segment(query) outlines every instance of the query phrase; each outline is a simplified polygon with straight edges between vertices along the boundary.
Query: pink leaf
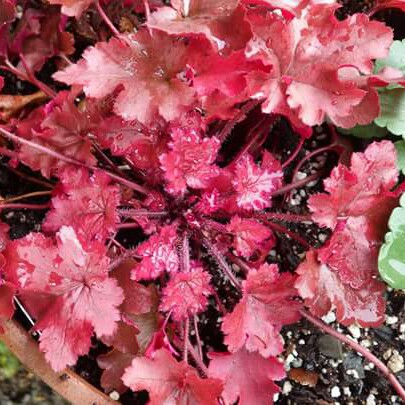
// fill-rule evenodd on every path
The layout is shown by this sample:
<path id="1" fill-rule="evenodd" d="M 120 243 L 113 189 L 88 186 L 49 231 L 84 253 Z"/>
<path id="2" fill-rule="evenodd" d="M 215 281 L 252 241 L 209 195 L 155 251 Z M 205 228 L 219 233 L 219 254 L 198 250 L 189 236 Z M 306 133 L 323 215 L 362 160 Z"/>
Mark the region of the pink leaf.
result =
<path id="1" fill-rule="evenodd" d="M 137 120 L 143 123 L 150 123 L 158 113 L 167 120 L 173 120 L 179 117 L 186 107 L 191 106 L 194 102 L 194 91 L 189 85 L 186 79 L 187 62 L 198 49 L 200 43 L 191 39 L 185 40 L 175 39 L 161 32 L 154 32 L 152 37 L 145 28 L 132 35 L 123 35 L 119 38 L 112 38 L 108 43 L 98 42 L 95 47 L 88 48 L 83 54 L 83 58 L 78 64 L 72 65 L 54 75 L 55 79 L 71 85 L 78 85 L 83 86 L 85 95 L 99 99 L 108 96 L 116 90 L 120 92 L 115 99 L 114 112 L 125 120 Z"/>
<path id="2" fill-rule="evenodd" d="M 199 263 L 192 263 L 191 268 L 189 272 L 180 272 L 172 274 L 169 282 L 163 290 L 161 299 L 160 310 L 166 312 L 171 312 L 173 319 L 179 321 L 186 319 L 190 316 L 195 315 L 205 310 L 208 304 L 208 297 L 212 292 L 212 288 L 210 285 L 211 276 L 203 268 Z"/>
<path id="3" fill-rule="evenodd" d="M 250 352 L 258 352 L 265 357 L 278 355 L 283 349 L 283 343 L 280 332 L 282 326 L 296 321 L 300 318 L 299 309 L 301 304 L 293 299 L 298 294 L 293 285 L 295 277 L 287 273 L 280 274 L 277 265 L 264 264 L 257 270 L 251 270 L 243 284 L 243 297 L 231 313 L 225 316 L 222 326 L 222 330 L 226 336 L 225 341 L 228 347 L 229 351 L 233 353 L 244 347 Z"/>
<path id="4" fill-rule="evenodd" d="M 318 194 L 310 197 L 308 204 L 312 212 L 313 219 L 321 225 L 334 229 L 339 218 L 366 216 L 377 226 L 386 226 L 386 220 L 397 200 L 396 196 L 389 193 L 397 182 L 398 172 L 396 165 L 396 153 L 394 145 L 389 140 L 371 144 L 364 153 L 356 153 L 352 154 L 350 169 L 341 164 L 334 168 L 329 178 L 324 181 L 326 193 Z"/>
<path id="5" fill-rule="evenodd" d="M 110 184 L 110 178 L 104 173 L 96 170 L 92 176 L 85 168 L 69 167 L 59 174 L 60 180 L 60 184 L 52 200 L 52 208 L 47 214 L 46 218 L 43 224 L 43 230 L 46 232 L 54 232 L 60 229 L 64 225 L 72 226 L 83 241 L 99 240 L 103 240 L 114 232 L 119 221 L 119 216 L 116 209 L 120 202 L 120 190 L 118 186 Z"/>
<path id="6" fill-rule="evenodd" d="M 114 334 L 116 327 L 116 323 L 120 317 L 118 306 L 123 302 L 123 293 L 116 281 L 108 276 L 109 261 L 103 244 L 94 243 L 85 250 L 71 227 L 62 227 L 58 233 L 56 242 L 38 233 L 32 233 L 24 238 L 11 242 L 5 252 L 7 260 L 5 271 L 7 278 L 15 281 L 21 294 L 44 295 L 48 297 L 49 304 L 40 311 L 37 322 L 34 328 L 41 331 L 40 347 L 54 370 L 59 371 L 65 367 L 75 363 L 79 355 L 86 354 L 90 347 L 90 340 L 93 330 L 98 336 Z"/>
<path id="7" fill-rule="evenodd" d="M 329 267 L 327 263 L 323 263 L 317 259 L 317 254 L 313 251 L 309 251 L 305 261 L 301 264 L 297 270 L 299 277 L 296 283 L 296 286 L 300 294 L 305 300 L 305 305 L 308 306 L 313 314 L 319 317 L 326 315 L 330 310 L 335 308 L 338 321 L 345 325 L 349 325 L 356 321 L 361 325 L 365 327 L 372 327 L 379 326 L 384 321 L 385 303 L 383 296 L 385 289 L 384 284 L 374 279 L 370 280 L 362 285 L 360 289 L 355 289 L 341 279 L 339 273 Z"/>
<path id="8" fill-rule="evenodd" d="M 248 210 L 261 210 L 271 206 L 271 196 L 273 192 L 280 188 L 282 184 L 283 174 L 280 168 L 275 169 L 272 167 L 267 167 L 262 163 L 261 167 L 255 163 L 251 155 L 245 154 L 237 162 L 235 166 L 235 177 L 233 182 L 237 195 L 237 205 L 241 208 Z"/>
<path id="9" fill-rule="evenodd" d="M 249 58 L 261 60 L 265 65 L 273 67 L 269 73 L 255 71 L 248 75 L 251 97 L 265 100 L 262 108 L 265 113 L 277 113 L 287 116 L 294 126 L 298 127 L 303 124 L 310 126 L 323 123 L 327 115 L 334 123 L 349 128 L 357 123 L 369 123 L 378 115 L 378 110 L 369 108 L 369 103 L 363 103 L 363 99 L 367 99 L 369 92 L 375 92 L 369 85 L 361 86 L 355 82 L 339 76 L 339 70 L 346 66 L 352 66 L 363 74 L 371 74 L 374 59 L 386 57 L 393 39 L 392 31 L 382 23 L 369 20 L 365 14 L 357 14 L 339 22 L 334 15 L 336 5 L 320 5 L 309 9 L 305 17 L 287 19 L 259 8 L 249 11 L 247 16 L 255 35 L 247 47 L 246 53 Z"/>
<path id="10" fill-rule="evenodd" d="M 226 405 L 232 405 L 236 403 L 245 404 L 269 404 L 273 403 L 273 396 L 281 389 L 273 382 L 283 379 L 285 375 L 283 364 L 274 357 L 265 358 L 256 353 L 250 353 L 244 349 L 242 349 L 233 354 L 225 353 L 210 353 L 209 358 L 211 359 L 209 367 L 209 375 L 210 377 L 224 380 L 224 389 L 222 396 Z"/>
<path id="11" fill-rule="evenodd" d="M 233 216 L 227 228 L 230 233 L 234 234 L 234 247 L 238 255 L 240 255 L 248 259 L 255 253 L 266 240 L 271 239 L 275 244 L 275 239 L 271 230 L 259 222 L 255 220 L 242 218 L 238 216 Z M 268 244 L 267 248 L 271 248 Z"/>
<path id="12" fill-rule="evenodd" d="M 176 272 L 179 267 L 179 260 L 176 247 L 177 235 L 177 226 L 172 224 L 162 227 L 159 233 L 152 236 L 138 247 L 137 253 L 143 257 L 142 261 L 133 269 L 132 278 L 136 280 L 148 280 L 156 278 L 165 271 L 172 273 Z"/>
<path id="13" fill-rule="evenodd" d="M 200 378 L 194 368 L 183 362 L 177 362 L 167 350 L 162 349 L 155 352 L 153 359 L 145 358 L 135 358 L 130 367 L 127 368 L 123 377 L 123 382 L 134 391 L 147 390 L 150 398 L 150 403 L 155 405 L 167 403 L 186 404 L 215 404 L 222 391 L 222 380 L 211 378 L 204 379 Z"/>
<path id="14" fill-rule="evenodd" d="M 105 392 L 109 393 L 114 390 L 121 394 L 123 394 L 127 389 L 127 388 L 122 381 L 122 377 L 125 371 L 131 364 L 135 356 L 130 353 L 123 353 L 117 350 L 113 350 L 105 354 L 97 357 L 97 363 L 100 368 L 104 370 L 100 380 L 101 385 Z"/>
<path id="15" fill-rule="evenodd" d="M 28 118 L 19 122 L 17 128 L 17 133 L 21 136 L 62 154 L 67 157 L 71 157 L 89 165 L 95 165 L 96 161 L 95 157 L 91 154 L 91 142 L 87 137 L 88 133 L 98 120 L 98 115 L 91 105 L 85 111 L 81 111 L 74 105 L 74 95 L 66 92 L 60 92 L 56 98 L 45 106 L 33 111 Z M 33 170 L 40 170 L 43 175 L 48 178 L 52 175 L 58 174 L 58 171 L 66 167 L 66 163 L 47 154 L 46 154 L 24 145 L 19 146 L 19 158 Z"/>
<path id="16" fill-rule="evenodd" d="M 172 137 L 173 141 L 169 143 L 170 152 L 160 155 L 161 168 L 163 169 L 165 178 L 168 183 L 167 190 L 172 194 L 182 196 L 186 191 L 187 187 L 198 189 L 202 189 L 208 186 L 211 179 L 219 174 L 219 168 L 213 164 L 215 162 L 220 145 L 220 142 L 215 137 L 211 138 L 203 138 L 193 130 L 178 128 L 172 131 Z"/>

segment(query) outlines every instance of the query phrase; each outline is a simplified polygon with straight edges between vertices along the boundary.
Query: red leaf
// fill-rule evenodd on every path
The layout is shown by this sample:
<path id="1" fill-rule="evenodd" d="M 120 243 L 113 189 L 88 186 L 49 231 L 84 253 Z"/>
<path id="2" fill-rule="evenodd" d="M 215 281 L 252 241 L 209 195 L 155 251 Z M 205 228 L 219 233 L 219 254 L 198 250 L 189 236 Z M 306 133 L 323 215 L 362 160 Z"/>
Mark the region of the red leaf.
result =
<path id="1" fill-rule="evenodd" d="M 120 316 L 118 306 L 123 302 L 123 293 L 115 280 L 108 277 L 108 268 L 109 262 L 104 245 L 100 243 L 93 243 L 84 250 L 72 227 L 62 227 L 58 233 L 56 242 L 38 233 L 32 233 L 21 239 L 11 242 L 5 251 L 6 259 L 5 276 L 10 280 L 14 280 L 21 294 L 43 295 L 48 296 L 49 305 L 41 311 L 34 329 L 41 330 L 40 347 L 54 370 L 59 371 L 68 365 L 74 365 L 79 355 L 87 354 L 91 344 L 90 340 L 93 330 L 98 336 L 114 334 Z"/>
<path id="2" fill-rule="evenodd" d="M 136 167 L 142 170 L 156 170 L 160 168 L 160 163 L 158 157 L 161 152 L 166 149 L 168 135 L 166 133 L 166 123 L 162 120 L 156 120 L 148 126 L 143 125 L 137 121 L 126 121 L 115 115 L 103 120 L 95 130 L 95 134 L 103 148 L 109 148 L 114 156 L 123 156 L 130 160 Z"/>
<path id="3" fill-rule="evenodd" d="M 148 280 L 156 278 L 165 271 L 172 273 L 176 272 L 179 267 L 179 260 L 176 247 L 177 235 L 177 226 L 173 224 L 162 227 L 159 233 L 152 236 L 138 247 L 137 253 L 143 257 L 142 261 L 133 269 L 132 278 L 136 280 Z"/>
<path id="4" fill-rule="evenodd" d="M 122 381 L 122 377 L 126 369 L 130 366 L 132 362 L 135 357 L 133 354 L 123 353 L 117 350 L 113 350 L 108 353 L 97 357 L 97 363 L 100 368 L 104 370 L 102 374 L 100 382 L 105 392 L 109 393 L 114 390 L 121 394 L 123 394 L 127 389 L 127 388 Z"/>
<path id="5" fill-rule="evenodd" d="M 255 220 L 242 218 L 238 216 L 234 216 L 227 227 L 228 231 L 234 235 L 234 243 L 233 245 L 238 255 L 242 256 L 248 259 L 255 253 L 266 240 L 271 239 L 274 247 L 275 242 L 275 238 L 271 230 L 259 222 Z M 267 248 L 271 249 L 271 242 L 270 245 L 266 244 Z"/>
<path id="6" fill-rule="evenodd" d="M 352 154 L 350 169 L 341 164 L 334 168 L 329 178 L 324 181 L 325 190 L 329 194 L 323 193 L 309 197 L 308 204 L 312 212 L 313 219 L 319 224 L 334 229 L 339 218 L 344 219 L 350 217 L 366 216 L 375 226 L 386 227 L 386 220 L 396 202 L 397 198 L 390 191 L 396 183 L 398 178 L 398 170 L 396 166 L 396 153 L 394 145 L 389 140 L 371 144 L 364 153 L 356 153 Z"/>
<path id="7" fill-rule="evenodd" d="M 385 303 L 383 296 L 385 289 L 384 284 L 372 278 L 359 289 L 354 289 L 349 284 L 345 284 L 337 272 L 330 268 L 327 263 L 323 263 L 317 259 L 317 254 L 313 251 L 309 251 L 305 261 L 298 267 L 297 272 L 299 275 L 296 286 L 300 294 L 305 300 L 305 305 L 308 306 L 313 314 L 319 317 L 326 315 L 331 309 L 335 308 L 338 321 L 345 325 L 349 325 L 356 321 L 362 326 L 366 327 L 368 326 L 372 327 L 379 326 L 384 321 Z"/>
<path id="8" fill-rule="evenodd" d="M 134 391 L 147 390 L 149 394 L 151 404 L 155 405 L 167 403 L 186 404 L 215 404 L 222 391 L 222 380 L 211 378 L 204 379 L 200 378 L 194 368 L 183 362 L 178 362 L 172 357 L 168 351 L 162 349 L 155 352 L 153 359 L 145 358 L 135 358 L 129 368 L 127 368 L 123 377 L 123 382 Z"/>
<path id="9" fill-rule="evenodd" d="M 261 210 L 271 206 L 271 194 L 282 186 L 283 173 L 280 166 L 275 164 L 266 164 L 269 154 L 265 156 L 260 167 L 254 161 L 251 155 L 245 154 L 237 162 L 235 166 L 235 177 L 233 182 L 237 195 L 237 203 L 238 207 L 248 210 Z"/>
<path id="10" fill-rule="evenodd" d="M 214 137 L 210 138 L 203 138 L 194 130 L 190 130 L 183 128 L 172 129 L 172 140 L 169 144 L 170 151 L 160 156 L 161 167 L 164 172 L 164 177 L 168 183 L 167 190 L 172 194 L 180 196 L 184 195 L 188 187 L 198 189 L 206 188 L 209 184 L 210 180 L 219 174 L 219 168 L 213 164 L 215 162 L 220 145 L 219 140 Z"/>
<path id="11" fill-rule="evenodd" d="M 368 109 L 368 103 L 361 104 L 370 91 L 375 91 L 368 86 L 360 87 L 351 80 L 346 80 L 339 75 L 340 68 L 351 65 L 363 74 L 371 74 L 374 59 L 386 57 L 393 38 L 391 30 L 382 23 L 369 20 L 365 14 L 357 14 L 339 22 L 334 15 L 336 5 L 321 5 L 309 10 L 304 18 L 293 18 L 288 20 L 264 9 L 249 10 L 248 16 L 254 35 L 247 47 L 247 55 L 252 59 L 258 59 L 268 66 L 272 66 L 272 70 L 268 73 L 256 71 L 247 76 L 252 97 L 265 100 L 262 108 L 265 113 L 277 113 L 287 116 L 295 126 L 322 124 L 327 115 L 335 124 L 344 127 L 352 127 L 357 123 L 368 124 L 375 118 L 378 111 Z"/>
<path id="12" fill-rule="evenodd" d="M 11 0 L 0 0 L 0 27 L 4 24 L 11 23 L 15 18 L 16 11 L 14 2 Z M 0 77 L 0 91 L 1 89 L 1 81 L 2 79 Z"/>
<path id="13" fill-rule="evenodd" d="M 170 280 L 163 290 L 161 299 L 160 310 L 166 312 L 171 312 L 173 320 L 180 321 L 186 319 L 190 316 L 195 315 L 205 310 L 208 304 L 208 296 L 212 294 L 212 289 L 210 285 L 211 275 L 202 269 L 204 268 L 197 262 L 191 264 L 191 268 L 189 272 L 180 272 L 172 274 Z"/>
<path id="14" fill-rule="evenodd" d="M 354 288 L 360 288 L 370 282 L 378 273 L 377 263 L 379 248 L 379 239 L 365 217 L 351 217 L 345 222 L 339 223 L 328 243 L 317 252 L 321 262 L 327 264 L 329 268 L 337 274 L 342 282 Z"/>
<path id="15" fill-rule="evenodd" d="M 233 405 L 239 400 L 239 404 L 273 404 L 273 395 L 280 391 L 278 386 L 273 382 L 283 379 L 285 375 L 283 364 L 274 357 L 264 358 L 260 355 L 256 353 L 250 353 L 243 349 L 233 354 L 225 353 L 210 353 L 209 358 L 211 359 L 209 367 L 209 375 L 210 377 L 224 380 L 224 389 L 222 397 L 226 405 Z"/>
<path id="16" fill-rule="evenodd" d="M 241 300 L 236 306 L 232 313 L 225 315 L 221 330 L 226 334 L 225 341 L 230 352 L 235 352 L 245 346 L 248 351 L 252 352 L 257 351 L 264 357 L 279 355 L 283 349 L 283 343 L 280 332 L 282 326 L 296 321 L 300 319 L 299 309 L 301 304 L 293 299 L 298 294 L 293 285 L 295 277 L 287 273 L 280 274 L 277 265 L 264 264 L 257 270 L 251 270 L 243 284 L 243 296 Z"/>
<path id="17" fill-rule="evenodd" d="M 19 122 L 17 127 L 18 135 L 62 154 L 67 157 L 71 157 L 90 165 L 96 165 L 96 160 L 91 151 L 91 143 L 87 135 L 98 119 L 98 115 L 91 105 L 84 111 L 80 111 L 74 104 L 74 95 L 66 92 L 60 92 L 56 98 L 45 106 L 33 111 L 27 119 Z M 66 163 L 47 154 L 43 153 L 25 145 L 19 146 L 19 157 L 23 163 L 27 165 L 34 170 L 40 170 L 43 175 L 48 178 L 57 174 L 59 170 L 66 167 Z"/>
<path id="18" fill-rule="evenodd" d="M 120 190 L 118 186 L 110 184 L 110 178 L 103 172 L 95 170 L 92 176 L 87 169 L 74 167 L 68 167 L 59 174 L 60 183 L 52 200 L 52 208 L 47 214 L 46 218 L 43 224 L 43 230 L 46 232 L 54 232 L 60 229 L 62 225 L 72 226 L 83 241 L 103 240 L 114 232 L 119 221 L 119 216 L 116 209 L 120 202 Z"/>
<path id="19" fill-rule="evenodd" d="M 194 53 L 198 51 L 200 45 L 197 40 L 189 39 L 185 40 L 173 38 L 161 32 L 155 32 L 151 36 L 146 29 L 138 31 L 135 35 L 124 35 L 119 38 L 112 38 L 108 43 L 100 42 L 85 51 L 82 60 L 77 64 L 69 66 L 63 71 L 55 73 L 54 78 L 67 84 L 83 86 L 86 95 L 98 99 L 108 96 L 116 90 L 121 89 L 115 100 L 114 111 L 125 120 L 137 120 L 143 123 L 150 123 L 158 113 L 167 120 L 173 120 L 179 117 L 186 107 L 191 106 L 194 102 L 194 91 L 189 85 L 186 79 L 187 63 Z"/>

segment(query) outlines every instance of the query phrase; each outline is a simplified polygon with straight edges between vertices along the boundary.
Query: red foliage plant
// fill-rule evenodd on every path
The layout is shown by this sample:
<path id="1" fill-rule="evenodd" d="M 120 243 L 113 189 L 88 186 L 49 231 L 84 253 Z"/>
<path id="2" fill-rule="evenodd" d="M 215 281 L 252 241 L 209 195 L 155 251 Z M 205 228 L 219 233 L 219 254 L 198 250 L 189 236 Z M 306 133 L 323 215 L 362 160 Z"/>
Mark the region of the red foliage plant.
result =
<path id="1" fill-rule="evenodd" d="M 318 318 L 334 309 L 341 324 L 380 325 L 384 319 L 384 285 L 377 277 L 376 257 L 390 211 L 397 202 L 398 194 L 393 191 L 398 181 L 395 147 L 388 140 L 372 144 L 363 152 L 353 153 L 350 165 L 339 163 L 324 182 L 324 191 L 312 195 L 302 210 L 288 213 L 283 195 L 318 176 L 299 182 L 285 168 L 295 162 L 276 148 L 277 129 L 291 127 L 299 150 L 316 125 L 347 127 L 370 123 L 379 113 L 378 87 L 403 78 L 392 70 L 373 75 L 374 59 L 386 57 L 393 40 L 391 28 L 360 13 L 338 21 L 335 1 L 233 0 L 172 0 L 170 6 L 159 1 L 124 0 L 119 11 L 110 0 L 50 0 L 43 12 L 25 1 L 18 19 L 14 0 L 0 0 L 0 68 L 36 85 L 51 99 L 45 105 L 27 108 L 0 127 L 11 148 L 2 147 L 11 168 L 21 163 L 51 182 L 53 189 L 50 203 L 35 208 L 48 209 L 40 231 L 9 241 L 7 224 L 0 224 L 1 277 L 0 294 L 0 320 L 12 317 L 14 294 L 36 321 L 32 329 L 39 332 L 39 346 L 55 371 L 75 364 L 79 356 L 88 354 L 94 335 L 111 349 L 97 359 L 104 372 L 101 382 L 106 391 L 147 390 L 152 404 L 174 403 L 233 404 L 272 403 L 278 381 L 286 376 L 278 356 L 283 352 L 282 326 L 299 321 L 304 306 Z M 330 239 L 321 247 L 285 226 L 287 222 L 310 222 L 330 229 Z M 307 256 L 296 269 L 272 262 L 268 252 L 284 243 L 292 245 Z M 75 62 L 74 36 L 64 30 L 77 18 L 82 34 L 93 42 Z M 35 76 L 51 60 L 59 69 L 45 84 Z M 88 11 L 99 16 L 97 34 L 84 16 Z M 136 29 L 119 32 L 114 23 L 131 20 Z M 8 84 L 6 76 L 0 77 L 0 87 Z M 211 331 L 202 328 L 203 322 L 211 324 Z"/>

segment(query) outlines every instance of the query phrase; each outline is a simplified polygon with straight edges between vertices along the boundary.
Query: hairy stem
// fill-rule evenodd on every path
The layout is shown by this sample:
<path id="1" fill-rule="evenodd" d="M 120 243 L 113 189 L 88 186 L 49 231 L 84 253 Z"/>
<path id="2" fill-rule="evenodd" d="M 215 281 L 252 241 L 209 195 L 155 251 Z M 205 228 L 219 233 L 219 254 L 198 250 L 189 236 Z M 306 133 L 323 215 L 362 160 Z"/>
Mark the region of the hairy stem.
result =
<path id="1" fill-rule="evenodd" d="M 309 221 L 313 222 L 313 221 L 310 215 L 300 215 L 290 214 L 280 213 L 270 212 L 266 212 L 265 216 L 266 216 L 267 219 L 272 220 L 278 220 L 288 222 L 296 222 L 300 223 Z"/>
<path id="2" fill-rule="evenodd" d="M 182 262 L 182 271 L 185 272 L 189 272 L 190 270 L 190 263 L 189 240 L 187 234 L 185 233 L 183 238 L 182 245 L 182 250 L 181 254 Z"/>
<path id="3" fill-rule="evenodd" d="M 259 103 L 257 100 L 251 100 L 248 102 L 243 106 L 241 108 L 237 115 L 232 119 L 228 121 L 221 131 L 215 136 L 223 143 L 232 131 L 236 125 L 244 119 L 248 113 L 256 107 Z"/>
<path id="4" fill-rule="evenodd" d="M 372 353 L 368 350 L 353 340 L 343 334 L 339 332 L 327 325 L 319 319 L 315 317 L 305 310 L 301 310 L 301 315 L 313 324 L 328 334 L 336 338 L 342 342 L 349 346 L 354 350 L 363 355 L 367 360 L 375 365 L 389 381 L 403 401 L 405 401 L 405 391 L 404 389 L 398 380 L 388 367 Z"/>
<path id="5" fill-rule="evenodd" d="M 128 209 L 122 208 L 117 211 L 119 212 L 121 216 L 126 217 L 144 217 L 157 218 L 166 216 L 169 213 L 166 211 L 149 211 L 146 209 Z"/>
<path id="6" fill-rule="evenodd" d="M 189 319 L 186 319 L 184 322 L 184 335 L 183 342 L 184 346 L 183 351 L 183 361 L 186 363 L 188 363 L 188 354 L 189 336 Z"/>
<path id="7" fill-rule="evenodd" d="M 236 277 L 226 261 L 222 255 L 216 247 L 207 237 L 203 236 L 203 243 L 207 248 L 209 252 L 216 260 L 219 266 L 223 271 L 225 275 L 238 291 L 241 292 L 242 290 L 241 285 L 239 281 Z"/>
<path id="8" fill-rule="evenodd" d="M 188 347 L 187 345 L 188 351 L 188 352 L 191 356 L 195 362 L 198 368 L 205 376 L 208 376 L 208 369 L 205 365 L 202 359 L 203 358 L 200 358 L 198 354 L 192 345 L 191 342 L 188 342 Z"/>
<path id="9" fill-rule="evenodd" d="M 194 315 L 193 320 L 196 339 L 198 352 L 200 359 L 203 359 L 202 345 L 198 327 L 198 320 L 196 315 Z"/>

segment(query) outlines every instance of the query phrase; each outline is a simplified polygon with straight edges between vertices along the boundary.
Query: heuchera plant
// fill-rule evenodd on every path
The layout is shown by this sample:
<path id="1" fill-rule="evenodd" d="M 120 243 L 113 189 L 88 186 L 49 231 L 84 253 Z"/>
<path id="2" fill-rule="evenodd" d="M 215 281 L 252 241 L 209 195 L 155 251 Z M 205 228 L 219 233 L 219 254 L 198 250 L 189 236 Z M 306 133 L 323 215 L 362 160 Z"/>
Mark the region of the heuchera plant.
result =
<path id="1" fill-rule="evenodd" d="M 21 163 L 41 174 L 52 187 L 51 202 L 44 204 L 15 204 L 5 201 L 0 208 L 47 209 L 41 230 L 11 241 L 6 223 L 0 224 L 0 320 L 13 317 L 13 297 L 17 297 L 35 320 L 32 330 L 39 332 L 39 345 L 54 370 L 61 371 L 89 352 L 94 335 L 111 350 L 97 358 L 104 372 L 101 382 L 105 391 L 147 390 L 151 403 L 244 404 L 271 403 L 285 372 L 278 357 L 283 351 L 282 326 L 298 322 L 302 315 L 311 320 L 335 309 L 337 320 L 344 325 L 379 326 L 385 318 L 384 283 L 378 279 L 377 258 L 391 212 L 398 203 L 400 192 L 395 146 L 390 141 L 372 142 L 364 152 L 346 153 L 308 202 L 299 212 L 286 212 L 283 195 L 320 177 L 319 172 L 299 181 L 296 174 L 312 156 L 325 151 L 343 151 L 334 129 L 370 124 L 380 113 L 378 88 L 405 82 L 402 71 L 388 66 L 375 71 L 374 60 L 387 58 L 394 37 L 391 28 L 360 13 L 339 21 L 335 15 L 338 5 L 332 0 L 172 0 L 170 4 L 159 1 L 124 0 L 119 12 L 110 0 L 50 0 L 45 12 L 24 1 L 17 16 L 15 0 L 0 0 L 0 68 L 36 85 L 48 101 L 41 106 L 20 105 L 0 128 L 8 143 L 0 148 L 11 168 Z M 304 259 L 295 270 L 269 262 L 269 252 L 281 243 L 294 243 Z M 75 20 L 91 32 L 86 11 L 99 17 L 97 39 L 80 54 L 70 29 Z M 312 126 L 325 124 L 333 142 L 296 163 L 304 143 L 312 134 Z M 279 120 L 288 121 L 296 134 L 296 148 L 284 156 L 271 147 Z M 329 240 L 320 247 L 298 233 L 308 221 L 330 230 Z M 213 315 L 219 321 L 211 326 L 220 329 L 217 345 L 205 345 L 200 320 Z M 46 84 L 35 76 L 52 60 L 59 69 Z M 404 7 L 401 1 L 379 1 L 376 10 L 386 7 Z M 131 29 L 115 23 L 129 20 L 132 16 Z M 0 89 L 8 80 L 0 76 Z"/>

